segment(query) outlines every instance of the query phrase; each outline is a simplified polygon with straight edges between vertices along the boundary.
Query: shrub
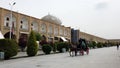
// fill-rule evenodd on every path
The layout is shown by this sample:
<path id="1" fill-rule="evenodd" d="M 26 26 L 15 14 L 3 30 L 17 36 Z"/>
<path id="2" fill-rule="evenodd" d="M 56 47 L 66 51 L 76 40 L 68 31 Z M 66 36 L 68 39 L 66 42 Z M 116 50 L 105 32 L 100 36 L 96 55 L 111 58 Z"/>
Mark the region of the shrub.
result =
<path id="1" fill-rule="evenodd" d="M 103 47 L 107 47 L 107 43 L 102 43 Z"/>
<path id="2" fill-rule="evenodd" d="M 97 45 L 98 44 L 94 41 L 92 41 L 92 45 L 94 46 L 91 47 L 95 48 Z"/>
<path id="3" fill-rule="evenodd" d="M 55 44 L 54 42 L 53 49 L 54 54 L 57 50 L 57 46 L 58 42 L 56 42 Z"/>
<path id="4" fill-rule="evenodd" d="M 64 46 L 66 49 L 67 52 L 69 49 L 70 44 L 68 42 L 64 42 Z"/>
<path id="5" fill-rule="evenodd" d="M 91 48 L 95 48 L 97 45 L 98 44 L 94 41 L 92 41 L 88 43 L 88 46 Z"/>
<path id="6" fill-rule="evenodd" d="M 100 43 L 97 43 L 97 46 L 98 48 L 102 48 L 103 44 L 102 46 L 102 43 L 98 42 Z"/>
<path id="7" fill-rule="evenodd" d="M 8 39 L 0 39 L 0 52 L 4 52 L 5 54 L 4 60 L 5 59 L 9 59 L 9 58 L 14 56 L 17 55 L 18 51 L 18 46 L 16 42 L 16 41 Z"/>
<path id="8" fill-rule="evenodd" d="M 52 47 L 48 44 L 44 44 L 42 47 L 43 52 L 46 54 L 50 54 L 50 53 L 52 49 Z"/>
<path id="9" fill-rule="evenodd" d="M 61 42 L 57 44 L 57 49 L 59 52 L 63 52 L 62 51 L 63 46 Z"/>
<path id="10" fill-rule="evenodd" d="M 61 42 L 57 44 L 57 50 L 60 52 L 62 52 L 62 49 L 65 48 L 67 52 L 69 49 L 69 43 L 65 42 Z"/>
<path id="11" fill-rule="evenodd" d="M 93 48 L 93 44 L 90 42 L 88 45 L 88 47 Z"/>
<path id="12" fill-rule="evenodd" d="M 53 52 L 56 53 L 57 49 L 57 44 L 54 44 L 53 47 Z"/>
<path id="13" fill-rule="evenodd" d="M 34 32 L 32 31 L 31 31 L 27 44 L 27 55 L 30 56 L 35 56 L 36 55 L 38 50 L 38 46 L 36 41 Z"/>
<path id="14" fill-rule="evenodd" d="M 57 49 L 57 43 L 55 42 L 56 43 L 51 42 L 49 43 L 52 48 L 52 51 L 55 53 Z"/>

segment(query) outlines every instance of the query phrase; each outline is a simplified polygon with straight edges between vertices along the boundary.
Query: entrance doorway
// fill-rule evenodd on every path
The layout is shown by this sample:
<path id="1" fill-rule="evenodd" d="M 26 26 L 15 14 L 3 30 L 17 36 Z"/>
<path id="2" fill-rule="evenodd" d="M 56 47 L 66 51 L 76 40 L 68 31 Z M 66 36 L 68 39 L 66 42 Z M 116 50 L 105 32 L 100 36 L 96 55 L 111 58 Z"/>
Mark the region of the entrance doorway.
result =
<path id="1" fill-rule="evenodd" d="M 19 45 L 21 49 L 21 51 L 25 51 L 25 49 L 27 45 L 28 35 L 26 34 L 20 34 L 19 41 Z"/>
<path id="2" fill-rule="evenodd" d="M 6 38 L 10 38 L 10 32 L 8 32 L 3 36 Z M 16 35 L 11 32 L 11 39 L 16 39 Z"/>

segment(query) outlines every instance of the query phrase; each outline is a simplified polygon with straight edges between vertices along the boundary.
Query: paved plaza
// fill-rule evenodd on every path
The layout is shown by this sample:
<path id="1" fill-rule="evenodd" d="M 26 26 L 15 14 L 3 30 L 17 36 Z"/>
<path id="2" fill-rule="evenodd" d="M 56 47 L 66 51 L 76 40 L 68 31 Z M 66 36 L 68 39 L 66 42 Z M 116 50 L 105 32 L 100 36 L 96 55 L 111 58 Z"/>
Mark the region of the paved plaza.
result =
<path id="1" fill-rule="evenodd" d="M 109 47 L 107 48 L 92 49 L 91 48 L 90 53 L 89 55 L 79 56 L 74 57 L 70 57 L 68 52 L 64 53 L 53 54 L 47 55 L 43 55 L 32 57 L 19 58 L 13 59 L 2 61 L 0 61 L 0 68 L 120 68 L 120 50 L 117 50 L 116 47 Z"/>

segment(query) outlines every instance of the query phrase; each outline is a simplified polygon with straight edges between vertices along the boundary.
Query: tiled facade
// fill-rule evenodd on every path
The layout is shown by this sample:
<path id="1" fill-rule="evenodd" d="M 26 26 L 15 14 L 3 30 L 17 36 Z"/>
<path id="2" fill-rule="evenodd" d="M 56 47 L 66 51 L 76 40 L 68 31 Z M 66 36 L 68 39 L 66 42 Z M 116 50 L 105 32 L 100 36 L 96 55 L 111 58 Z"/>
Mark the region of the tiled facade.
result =
<path id="1" fill-rule="evenodd" d="M 13 19 L 12 23 L 14 23 L 14 33 L 16 37 L 17 42 L 21 35 L 25 35 L 24 34 L 28 36 L 28 35 L 32 29 L 33 30 L 36 32 L 39 32 L 42 36 L 46 37 L 47 42 L 48 41 L 52 41 L 52 42 L 56 41 L 53 39 L 58 36 L 61 36 L 67 38 L 65 39 L 69 39 L 70 42 L 71 40 L 71 29 L 70 27 L 66 27 L 60 24 L 59 24 L 52 22 L 44 21 L 44 20 L 33 17 L 27 15 L 12 11 L 12 21 Z M 0 30 L 4 36 L 7 32 L 11 31 L 10 30 L 11 16 L 11 11 L 3 8 L 0 8 Z"/>

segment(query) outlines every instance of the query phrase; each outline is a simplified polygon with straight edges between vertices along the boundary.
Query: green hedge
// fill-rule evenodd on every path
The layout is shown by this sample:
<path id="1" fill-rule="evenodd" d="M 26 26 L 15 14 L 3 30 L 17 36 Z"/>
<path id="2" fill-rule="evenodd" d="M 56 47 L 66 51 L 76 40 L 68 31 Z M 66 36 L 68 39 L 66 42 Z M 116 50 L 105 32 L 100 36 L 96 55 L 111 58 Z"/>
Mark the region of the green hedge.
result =
<path id="1" fill-rule="evenodd" d="M 51 48 L 52 46 L 52 50 L 55 54 L 57 50 L 57 43 L 59 42 L 54 42 L 56 43 L 50 43 Z"/>
<path id="2" fill-rule="evenodd" d="M 18 51 L 18 43 L 17 45 L 16 41 L 8 39 L 0 39 L 0 52 L 4 52 L 5 54 L 5 55 L 4 59 L 8 59 L 16 55 L 17 55 Z"/>
<path id="3" fill-rule="evenodd" d="M 60 52 L 62 52 L 62 49 L 65 48 L 67 52 L 69 49 L 69 43 L 65 42 L 59 42 L 61 43 L 57 43 L 57 50 Z"/>
<path id="4" fill-rule="evenodd" d="M 97 46 L 98 48 L 102 48 L 103 46 L 103 44 L 99 42 L 98 41 Z"/>
<path id="5" fill-rule="evenodd" d="M 92 42 L 89 42 L 88 46 L 91 48 L 95 48 L 97 45 L 98 44 L 94 41 L 90 41 Z"/>
<path id="6" fill-rule="evenodd" d="M 44 44 L 42 47 L 43 52 L 46 54 L 50 54 L 50 53 L 52 49 L 52 47 L 48 44 Z"/>

